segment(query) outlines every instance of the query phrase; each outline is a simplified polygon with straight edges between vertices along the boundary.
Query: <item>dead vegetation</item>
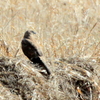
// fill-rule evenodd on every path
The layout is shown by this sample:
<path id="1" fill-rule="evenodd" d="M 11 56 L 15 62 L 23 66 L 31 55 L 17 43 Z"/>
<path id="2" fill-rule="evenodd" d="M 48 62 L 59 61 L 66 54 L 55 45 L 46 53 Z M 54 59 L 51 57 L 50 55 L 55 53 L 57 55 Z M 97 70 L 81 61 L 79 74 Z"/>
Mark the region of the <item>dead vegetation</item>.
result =
<path id="1" fill-rule="evenodd" d="M 52 1 L 46 0 L 2 0 L 0 3 L 0 11 L 1 15 L 0 16 L 1 23 L 0 24 L 0 100 L 99 100 L 100 98 L 100 17 L 100 4 L 99 0 L 50 0 Z M 43 50 L 44 59 L 52 73 L 51 77 L 45 77 L 45 71 L 38 68 L 29 61 L 23 54 L 20 47 L 20 43 L 22 39 L 23 35 L 26 30 L 33 30 L 37 33 L 37 40 L 41 46 L 42 52 Z"/>
<path id="2" fill-rule="evenodd" d="M 36 66 L 29 62 L 27 62 L 21 59 L 22 60 L 18 60 L 18 58 L 8 59 L 10 58 L 0 58 L 0 74 L 1 92 L 1 100 L 44 100 L 87 100 L 99 100 L 99 96 L 100 89 L 99 85 L 100 83 L 98 78 L 99 76 L 97 73 L 96 69 L 100 66 L 100 64 L 95 63 L 90 61 L 91 62 L 89 62 L 75 58 L 67 59 L 61 59 L 55 62 L 55 69 L 52 69 L 51 67 L 52 73 L 52 74 L 49 79 L 46 78 L 41 74 L 39 69 L 38 69 L 34 67 Z M 3 95 L 5 94 L 6 91 L 7 93 L 7 95 Z M 8 98 L 10 99 L 6 99 L 7 98 Z M 3 90 L 3 94 L 2 92 Z"/>

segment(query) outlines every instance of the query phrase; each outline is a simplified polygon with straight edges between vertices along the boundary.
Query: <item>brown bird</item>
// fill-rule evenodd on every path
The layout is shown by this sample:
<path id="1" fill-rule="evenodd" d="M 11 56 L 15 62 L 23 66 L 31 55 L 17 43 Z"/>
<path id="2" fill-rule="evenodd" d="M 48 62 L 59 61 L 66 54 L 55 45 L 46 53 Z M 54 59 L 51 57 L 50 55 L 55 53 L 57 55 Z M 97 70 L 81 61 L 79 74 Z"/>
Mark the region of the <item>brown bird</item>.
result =
<path id="1" fill-rule="evenodd" d="M 36 37 L 36 33 L 33 31 L 26 31 L 22 40 L 21 44 L 23 53 L 25 54 L 25 57 L 26 55 L 29 59 L 30 60 L 35 64 L 39 64 L 38 65 L 46 70 L 48 75 L 52 74 L 51 73 L 47 67 L 44 63 L 40 58 L 41 55 L 42 57 L 42 52 L 41 52 L 37 43 L 36 39 L 35 35 Z"/>

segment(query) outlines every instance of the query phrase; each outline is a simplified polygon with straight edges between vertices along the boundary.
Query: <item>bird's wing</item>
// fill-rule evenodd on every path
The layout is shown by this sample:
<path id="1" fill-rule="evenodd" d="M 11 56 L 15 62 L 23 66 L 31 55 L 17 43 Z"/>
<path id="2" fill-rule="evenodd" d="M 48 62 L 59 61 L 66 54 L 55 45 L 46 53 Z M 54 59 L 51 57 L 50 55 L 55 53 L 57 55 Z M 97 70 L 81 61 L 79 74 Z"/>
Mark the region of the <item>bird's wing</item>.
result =
<path id="1" fill-rule="evenodd" d="M 34 43 L 33 45 L 33 42 L 28 39 L 23 39 L 22 42 L 25 46 L 26 44 L 26 47 L 30 47 L 26 49 L 30 49 L 29 53 L 31 51 L 32 53 L 32 51 L 37 53 L 38 56 L 42 56 L 42 52 L 39 50 L 38 45 L 37 47 Z"/>

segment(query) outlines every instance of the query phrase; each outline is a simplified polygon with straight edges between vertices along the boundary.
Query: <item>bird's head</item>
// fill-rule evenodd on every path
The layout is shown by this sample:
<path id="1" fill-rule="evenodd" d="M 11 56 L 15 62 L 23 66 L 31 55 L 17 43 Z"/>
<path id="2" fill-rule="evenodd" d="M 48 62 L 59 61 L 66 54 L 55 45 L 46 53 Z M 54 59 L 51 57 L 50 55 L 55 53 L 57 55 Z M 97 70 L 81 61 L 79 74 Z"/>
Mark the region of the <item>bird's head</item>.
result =
<path id="1" fill-rule="evenodd" d="M 31 35 L 36 34 L 34 31 L 31 31 L 29 30 L 25 32 L 24 37 L 25 38 L 29 39 Z"/>

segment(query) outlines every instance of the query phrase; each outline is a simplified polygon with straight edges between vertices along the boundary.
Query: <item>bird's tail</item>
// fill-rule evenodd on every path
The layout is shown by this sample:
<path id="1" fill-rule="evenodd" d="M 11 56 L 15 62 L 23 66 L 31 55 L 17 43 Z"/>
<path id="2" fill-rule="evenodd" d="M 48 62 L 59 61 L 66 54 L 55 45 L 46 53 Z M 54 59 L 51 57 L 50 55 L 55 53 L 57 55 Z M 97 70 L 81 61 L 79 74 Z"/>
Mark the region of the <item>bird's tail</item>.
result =
<path id="1" fill-rule="evenodd" d="M 38 57 L 39 58 L 32 58 L 31 61 L 35 64 L 37 64 L 41 67 L 46 70 L 48 75 L 52 74 L 51 73 L 47 66 L 46 66 L 42 60 Z"/>

